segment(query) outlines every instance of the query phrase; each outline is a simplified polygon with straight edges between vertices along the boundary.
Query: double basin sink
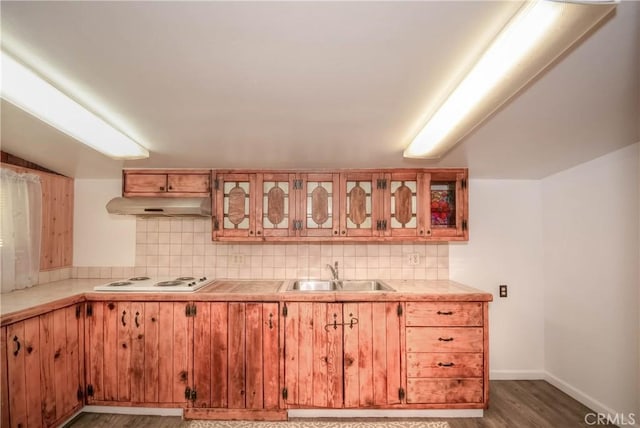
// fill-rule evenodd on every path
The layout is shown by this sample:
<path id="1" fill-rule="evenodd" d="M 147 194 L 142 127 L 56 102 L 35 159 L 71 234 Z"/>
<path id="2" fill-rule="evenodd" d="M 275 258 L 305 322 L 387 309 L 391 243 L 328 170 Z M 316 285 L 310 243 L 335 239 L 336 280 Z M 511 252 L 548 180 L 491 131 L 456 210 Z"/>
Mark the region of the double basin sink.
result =
<path id="1" fill-rule="evenodd" d="M 285 291 L 304 292 L 320 292 L 324 291 L 339 292 L 375 291 L 382 292 L 393 292 L 395 290 L 385 283 L 379 280 L 296 280 L 290 282 Z"/>

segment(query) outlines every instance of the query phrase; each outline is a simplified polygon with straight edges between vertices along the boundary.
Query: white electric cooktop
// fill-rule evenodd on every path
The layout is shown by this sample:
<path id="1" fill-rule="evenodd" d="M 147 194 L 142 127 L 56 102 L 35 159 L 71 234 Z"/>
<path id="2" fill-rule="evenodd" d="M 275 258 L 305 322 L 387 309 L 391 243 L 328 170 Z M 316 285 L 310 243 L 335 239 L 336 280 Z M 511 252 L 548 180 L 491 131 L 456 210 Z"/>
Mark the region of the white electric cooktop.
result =
<path id="1" fill-rule="evenodd" d="M 95 291 L 124 292 L 193 292 L 215 281 L 213 279 L 208 279 L 206 276 L 196 277 L 187 276 L 183 277 L 154 277 L 141 276 L 125 279 L 112 281 L 104 284 L 93 287 Z"/>

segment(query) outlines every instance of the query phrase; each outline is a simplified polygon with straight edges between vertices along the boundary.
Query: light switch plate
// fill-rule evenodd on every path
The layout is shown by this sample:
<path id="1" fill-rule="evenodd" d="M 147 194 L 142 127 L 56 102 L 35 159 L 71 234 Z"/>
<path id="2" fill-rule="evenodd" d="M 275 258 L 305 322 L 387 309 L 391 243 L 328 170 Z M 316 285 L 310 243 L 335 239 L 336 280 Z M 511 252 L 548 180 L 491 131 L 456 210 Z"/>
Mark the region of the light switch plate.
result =
<path id="1" fill-rule="evenodd" d="M 507 285 L 499 285 L 499 297 L 504 298 L 506 298 L 508 295 L 507 289 Z"/>

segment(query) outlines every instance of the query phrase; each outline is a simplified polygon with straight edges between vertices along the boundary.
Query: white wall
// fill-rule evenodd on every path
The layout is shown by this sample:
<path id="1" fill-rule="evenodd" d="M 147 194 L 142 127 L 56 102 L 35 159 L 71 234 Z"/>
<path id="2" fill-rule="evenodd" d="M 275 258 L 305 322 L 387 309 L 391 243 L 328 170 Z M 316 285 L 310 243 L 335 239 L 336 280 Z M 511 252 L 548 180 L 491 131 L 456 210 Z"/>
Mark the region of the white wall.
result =
<path id="1" fill-rule="evenodd" d="M 469 200 L 470 238 L 468 243 L 449 244 L 450 279 L 487 291 L 494 295 L 494 300 L 490 305 L 490 367 L 492 379 L 513 379 L 542 378 L 544 371 L 543 293 L 540 182 L 524 180 L 470 180 Z M 498 298 L 498 284 L 508 284 L 509 297 Z"/>
<path id="2" fill-rule="evenodd" d="M 638 143 L 542 180 L 545 292 L 544 330 L 545 367 L 550 381 L 594 409 L 614 413 L 636 412 L 636 420 L 639 415 L 637 407 L 638 354 L 639 223 Z"/>
<path id="3" fill-rule="evenodd" d="M 132 216 L 120 216 L 108 214 L 105 207 L 108 201 L 114 197 L 121 196 L 122 186 L 120 179 L 75 179 L 74 221 L 74 266 L 134 266 L 135 261 L 136 219 Z"/>

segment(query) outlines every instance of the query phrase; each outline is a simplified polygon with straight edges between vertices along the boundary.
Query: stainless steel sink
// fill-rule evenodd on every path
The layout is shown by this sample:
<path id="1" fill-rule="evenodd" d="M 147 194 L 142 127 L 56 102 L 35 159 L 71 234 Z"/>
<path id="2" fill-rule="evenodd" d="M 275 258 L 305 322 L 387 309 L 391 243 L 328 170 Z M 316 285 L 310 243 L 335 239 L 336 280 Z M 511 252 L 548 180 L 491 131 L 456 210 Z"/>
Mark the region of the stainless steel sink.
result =
<path id="1" fill-rule="evenodd" d="M 385 283 L 379 280 L 343 280 L 339 282 L 339 286 L 342 290 L 347 291 L 396 291 Z"/>
<path id="2" fill-rule="evenodd" d="M 297 280 L 291 282 L 288 287 L 286 291 L 336 291 L 337 287 L 336 282 L 328 280 Z"/>
<path id="3" fill-rule="evenodd" d="M 337 292 L 344 291 L 348 292 L 367 291 L 396 291 L 381 280 L 341 280 L 337 281 L 327 280 L 296 280 L 290 282 L 286 290 L 287 291 L 312 292 L 327 291 L 333 291 Z"/>

